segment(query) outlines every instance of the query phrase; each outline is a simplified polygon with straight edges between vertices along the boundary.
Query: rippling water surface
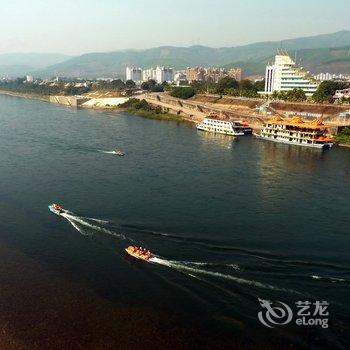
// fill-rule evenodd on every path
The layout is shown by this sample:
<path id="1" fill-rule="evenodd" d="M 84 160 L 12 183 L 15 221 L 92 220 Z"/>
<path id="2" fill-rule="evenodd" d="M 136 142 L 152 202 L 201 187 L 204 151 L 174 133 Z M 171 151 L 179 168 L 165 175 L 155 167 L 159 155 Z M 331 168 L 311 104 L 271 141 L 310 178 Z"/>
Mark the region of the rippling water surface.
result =
<path id="1" fill-rule="evenodd" d="M 335 148 L 325 152 L 263 141 L 248 137 L 233 141 L 230 137 L 200 133 L 191 125 L 143 119 L 129 114 L 70 109 L 41 102 L 0 96 L 0 243 L 22 252 L 68 280 L 76 282 L 112 303 L 126 307 L 144 306 L 162 311 L 170 317 L 174 311 L 180 315 L 177 321 L 185 325 L 194 319 L 213 326 L 213 331 L 234 337 L 259 335 L 267 345 L 271 336 L 282 339 L 283 346 L 326 348 L 346 348 L 349 331 L 349 301 L 350 269 L 349 244 L 350 150 Z M 258 298 L 283 301 L 292 307 L 296 301 L 327 300 L 330 304 L 329 328 L 285 326 L 268 329 L 259 322 L 257 315 L 261 309 Z M 131 243 L 146 246 L 156 255 L 149 265 L 126 257 L 123 249 Z M 51 202 L 59 202 L 71 212 L 63 218 L 52 215 L 46 207 Z M 110 152 L 117 147 L 125 150 L 125 157 L 117 157 Z"/>

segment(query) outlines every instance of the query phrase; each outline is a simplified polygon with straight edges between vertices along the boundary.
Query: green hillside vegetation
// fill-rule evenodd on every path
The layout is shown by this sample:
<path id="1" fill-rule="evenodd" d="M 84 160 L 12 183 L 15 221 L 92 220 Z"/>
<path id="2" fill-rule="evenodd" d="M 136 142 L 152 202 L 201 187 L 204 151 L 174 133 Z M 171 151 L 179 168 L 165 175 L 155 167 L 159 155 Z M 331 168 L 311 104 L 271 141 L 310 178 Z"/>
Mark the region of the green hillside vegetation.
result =
<path id="1" fill-rule="evenodd" d="M 66 61 L 72 57 L 70 56 L 61 54 L 29 53 L 9 53 L 5 54 L 0 54 L 0 76 L 23 76 L 27 74 L 31 74 L 33 72 L 51 65 L 57 64 Z"/>
<path id="2" fill-rule="evenodd" d="M 335 143 L 339 144 L 350 145 L 350 127 L 345 127 L 341 132 L 334 136 L 334 139 Z"/>
<path id="3" fill-rule="evenodd" d="M 297 64 L 304 67 L 307 70 L 315 74 L 328 71 L 332 73 L 350 73 L 350 46 L 345 47 L 331 48 L 303 49 L 289 52 L 292 58 L 296 60 Z M 241 67 L 243 70 L 246 76 L 259 74 L 258 75 L 264 74 L 267 63 L 273 63 L 275 51 L 273 55 L 258 59 L 233 62 L 224 66 L 227 70 L 231 67 Z"/>
<path id="4" fill-rule="evenodd" d="M 129 100 L 119 106 L 118 108 L 124 108 L 127 112 L 138 115 L 145 118 L 162 120 L 171 121 L 186 121 L 180 116 L 167 113 L 163 112 L 160 106 L 155 107 L 151 106 L 146 100 L 139 100 L 134 98 L 130 98 Z"/>
<path id="5" fill-rule="evenodd" d="M 47 77 L 56 76 L 83 77 L 90 78 L 108 76 L 116 76 L 123 77 L 125 73 L 125 67 L 129 65 L 138 66 L 144 68 L 159 65 L 169 65 L 176 69 L 182 69 L 188 66 L 212 66 L 221 67 L 242 66 L 246 75 L 257 74 L 263 74 L 267 62 L 271 61 L 277 49 L 281 47 L 281 41 L 275 42 L 264 42 L 235 47 L 213 48 L 203 46 L 177 47 L 166 46 L 144 50 L 128 50 L 104 53 L 93 53 L 85 54 L 36 72 L 36 76 Z M 343 63 L 343 58 L 348 56 L 348 52 L 350 48 L 350 31 L 342 31 L 336 33 L 305 38 L 299 38 L 283 41 L 282 46 L 293 56 L 297 50 L 297 61 L 301 61 L 304 66 L 317 72 L 319 66 L 326 67 L 330 60 L 338 59 L 330 64 Z M 350 66 L 348 59 L 344 59 L 346 63 Z"/>
<path id="6" fill-rule="evenodd" d="M 194 88 L 192 87 L 175 87 L 170 91 L 170 95 L 174 97 L 183 99 L 187 99 L 194 96 L 195 94 L 196 93 Z"/>
<path id="7" fill-rule="evenodd" d="M 341 82 L 327 81 L 323 81 L 319 86 L 317 90 L 313 95 L 312 97 L 313 101 L 317 102 L 318 103 L 331 103 L 334 101 L 333 96 L 337 89 L 338 90 L 344 89 L 349 87 L 349 84 Z M 345 102 L 347 101 L 343 101 L 341 102 Z"/>
<path id="8" fill-rule="evenodd" d="M 261 97 L 257 92 L 264 89 L 265 81 L 258 81 L 254 83 L 249 80 L 245 79 L 239 82 L 234 79 L 230 77 L 224 77 L 217 82 L 219 83 L 211 83 L 203 81 L 195 81 L 191 83 L 191 87 L 194 89 L 195 93 L 209 93 L 223 95 L 228 95 L 232 96 L 239 97 L 260 98 Z"/>

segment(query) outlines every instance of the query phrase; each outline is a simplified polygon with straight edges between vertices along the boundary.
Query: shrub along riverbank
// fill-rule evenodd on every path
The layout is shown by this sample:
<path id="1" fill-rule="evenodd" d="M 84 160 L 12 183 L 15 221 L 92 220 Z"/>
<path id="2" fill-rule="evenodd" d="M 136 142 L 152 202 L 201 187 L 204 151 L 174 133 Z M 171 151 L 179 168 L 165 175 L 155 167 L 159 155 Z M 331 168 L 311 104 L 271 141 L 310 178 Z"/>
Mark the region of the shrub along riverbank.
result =
<path id="1" fill-rule="evenodd" d="M 138 115 L 145 118 L 161 120 L 174 121 L 179 121 L 183 122 L 187 120 L 181 116 L 163 112 L 160 106 L 155 107 L 151 106 L 146 100 L 140 100 L 132 98 L 122 104 L 120 104 L 118 108 L 122 108 L 127 112 Z"/>
<path id="2" fill-rule="evenodd" d="M 350 127 L 345 127 L 343 130 L 336 135 L 334 137 L 334 142 L 337 144 L 346 146 L 350 147 Z"/>

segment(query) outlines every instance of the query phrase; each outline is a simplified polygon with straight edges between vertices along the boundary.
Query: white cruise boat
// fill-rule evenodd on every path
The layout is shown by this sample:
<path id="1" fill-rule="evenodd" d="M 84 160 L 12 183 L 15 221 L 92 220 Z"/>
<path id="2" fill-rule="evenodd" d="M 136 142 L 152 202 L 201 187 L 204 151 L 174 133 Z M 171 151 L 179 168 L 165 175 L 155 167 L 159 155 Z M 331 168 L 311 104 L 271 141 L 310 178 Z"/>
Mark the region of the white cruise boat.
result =
<path id="1" fill-rule="evenodd" d="M 242 136 L 251 133 L 251 128 L 238 122 L 227 121 L 209 118 L 205 118 L 202 122 L 196 125 L 197 129 L 210 132 L 223 134 L 235 136 Z"/>
<path id="2" fill-rule="evenodd" d="M 316 120 L 309 122 L 303 121 L 300 117 L 296 116 L 289 120 L 285 120 L 278 116 L 275 116 L 266 122 L 260 134 L 255 134 L 255 136 L 261 139 L 295 145 L 323 149 L 332 147 L 333 143 L 332 137 L 326 134 L 327 128 L 320 120 Z"/>

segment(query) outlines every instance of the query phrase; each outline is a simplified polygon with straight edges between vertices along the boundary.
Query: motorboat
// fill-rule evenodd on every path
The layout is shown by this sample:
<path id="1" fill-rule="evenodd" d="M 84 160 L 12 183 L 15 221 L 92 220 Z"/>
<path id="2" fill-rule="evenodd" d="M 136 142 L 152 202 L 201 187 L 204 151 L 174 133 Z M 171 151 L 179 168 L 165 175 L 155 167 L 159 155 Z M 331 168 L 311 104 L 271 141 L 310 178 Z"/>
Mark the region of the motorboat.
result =
<path id="1" fill-rule="evenodd" d="M 63 213 L 65 212 L 65 210 L 60 204 L 54 203 L 52 205 L 51 203 L 48 207 L 50 211 L 59 216 Z"/>
<path id="2" fill-rule="evenodd" d="M 125 154 L 122 150 L 118 149 L 117 148 L 114 152 L 115 155 L 120 156 L 124 156 Z"/>
<path id="3" fill-rule="evenodd" d="M 145 249 L 141 247 L 134 246 L 130 246 L 125 249 L 125 250 L 127 253 L 137 259 L 143 260 L 148 262 L 152 255 L 150 251 Z"/>

